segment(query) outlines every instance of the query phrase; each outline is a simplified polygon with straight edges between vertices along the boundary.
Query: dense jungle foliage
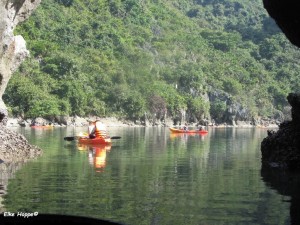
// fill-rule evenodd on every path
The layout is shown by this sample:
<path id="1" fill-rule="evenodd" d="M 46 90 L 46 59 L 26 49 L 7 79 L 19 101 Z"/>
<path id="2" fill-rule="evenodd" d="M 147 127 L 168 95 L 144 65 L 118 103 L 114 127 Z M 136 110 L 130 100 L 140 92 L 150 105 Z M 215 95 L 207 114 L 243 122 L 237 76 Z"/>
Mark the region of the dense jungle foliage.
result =
<path id="1" fill-rule="evenodd" d="M 21 34 L 27 42 L 31 55 L 22 65 L 10 81 L 4 97 L 5 102 L 14 116 L 20 115 L 26 117 L 65 115 L 88 116 L 92 115 L 125 117 L 131 119 L 139 119 L 147 113 L 162 118 L 165 114 L 174 119 L 180 112 L 185 111 L 198 119 L 205 117 L 222 120 L 222 116 L 226 109 L 226 103 L 218 98 L 209 102 L 206 95 L 215 92 L 228 95 L 232 101 L 237 102 L 250 111 L 252 116 L 272 117 L 277 110 L 283 111 L 287 104 L 286 97 L 289 92 L 298 90 L 300 82 L 299 65 L 300 53 L 298 49 L 290 44 L 263 7 L 261 0 L 248 1 L 242 0 L 42 0 L 41 4 L 31 17 L 16 30 L 14 34 Z"/>

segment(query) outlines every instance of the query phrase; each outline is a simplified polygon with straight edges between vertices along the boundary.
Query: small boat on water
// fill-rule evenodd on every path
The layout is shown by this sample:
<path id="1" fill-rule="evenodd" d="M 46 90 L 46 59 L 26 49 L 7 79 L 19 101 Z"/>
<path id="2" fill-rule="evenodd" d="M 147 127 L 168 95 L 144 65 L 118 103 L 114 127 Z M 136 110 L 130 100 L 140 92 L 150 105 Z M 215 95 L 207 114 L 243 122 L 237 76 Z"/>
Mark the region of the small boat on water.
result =
<path id="1" fill-rule="evenodd" d="M 80 132 L 77 136 L 74 136 L 64 137 L 64 140 L 69 141 L 76 141 L 80 144 L 85 145 L 110 145 L 114 139 L 121 139 L 121 137 L 119 136 L 106 136 L 102 137 L 100 136 L 92 138 L 90 138 L 88 134 Z"/>
<path id="2" fill-rule="evenodd" d="M 189 130 L 179 129 L 173 128 L 169 128 L 172 133 L 185 133 L 190 134 L 188 133 L 193 134 L 205 134 L 209 132 L 206 130 Z"/>
<path id="3" fill-rule="evenodd" d="M 43 129 L 50 129 L 55 127 L 52 125 L 33 125 L 29 127 L 32 127 L 30 128 Z"/>
<path id="4" fill-rule="evenodd" d="M 111 144 L 111 138 L 106 138 L 98 137 L 94 138 L 84 137 L 79 137 L 78 139 L 78 143 L 83 144 L 89 145 L 106 144 Z"/>

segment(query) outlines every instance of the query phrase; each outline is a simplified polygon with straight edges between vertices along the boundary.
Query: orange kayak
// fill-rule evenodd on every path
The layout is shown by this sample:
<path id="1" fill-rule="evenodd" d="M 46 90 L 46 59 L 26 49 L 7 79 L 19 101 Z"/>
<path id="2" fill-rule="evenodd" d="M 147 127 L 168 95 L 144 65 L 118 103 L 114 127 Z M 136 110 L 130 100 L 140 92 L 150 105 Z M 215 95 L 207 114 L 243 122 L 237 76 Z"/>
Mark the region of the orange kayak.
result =
<path id="1" fill-rule="evenodd" d="M 97 137 L 92 139 L 87 137 L 79 137 L 78 140 L 79 143 L 82 144 L 92 145 L 103 144 L 111 144 L 111 138 L 99 138 Z"/>
<path id="2" fill-rule="evenodd" d="M 185 133 L 190 134 L 188 133 L 194 134 L 196 133 L 201 134 L 205 134 L 209 132 L 206 130 L 186 130 L 173 128 L 169 128 L 172 133 Z"/>

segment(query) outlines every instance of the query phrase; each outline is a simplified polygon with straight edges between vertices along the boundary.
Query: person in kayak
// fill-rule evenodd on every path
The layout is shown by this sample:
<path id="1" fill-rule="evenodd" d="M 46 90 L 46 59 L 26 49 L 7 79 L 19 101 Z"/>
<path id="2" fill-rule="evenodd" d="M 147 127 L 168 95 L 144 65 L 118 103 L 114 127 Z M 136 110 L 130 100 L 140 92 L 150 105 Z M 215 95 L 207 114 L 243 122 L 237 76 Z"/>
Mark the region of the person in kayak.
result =
<path id="1" fill-rule="evenodd" d="M 97 137 L 98 138 L 106 138 L 108 137 L 106 127 L 100 120 L 96 120 L 95 122 L 91 122 L 89 123 L 88 130 L 89 138 L 93 139 Z"/>
<path id="2" fill-rule="evenodd" d="M 88 135 L 90 139 L 92 139 L 96 137 L 95 132 L 95 127 L 96 129 L 95 122 L 90 121 L 89 123 L 88 130 Z"/>
<path id="3" fill-rule="evenodd" d="M 188 129 L 187 123 L 185 123 L 185 126 L 184 124 L 183 130 L 187 131 Z"/>

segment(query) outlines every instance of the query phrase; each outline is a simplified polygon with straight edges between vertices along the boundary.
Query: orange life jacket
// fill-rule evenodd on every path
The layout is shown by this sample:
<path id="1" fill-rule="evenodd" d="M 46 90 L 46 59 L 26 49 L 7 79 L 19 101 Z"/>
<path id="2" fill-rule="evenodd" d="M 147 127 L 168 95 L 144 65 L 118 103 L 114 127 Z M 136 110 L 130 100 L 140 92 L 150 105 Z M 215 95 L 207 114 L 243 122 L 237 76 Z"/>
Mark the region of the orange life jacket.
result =
<path id="1" fill-rule="evenodd" d="M 97 125 L 97 123 L 95 123 L 95 136 L 99 138 L 106 138 L 107 136 L 107 131 L 103 129 L 105 129 L 106 128 L 102 128 L 101 131 Z"/>

